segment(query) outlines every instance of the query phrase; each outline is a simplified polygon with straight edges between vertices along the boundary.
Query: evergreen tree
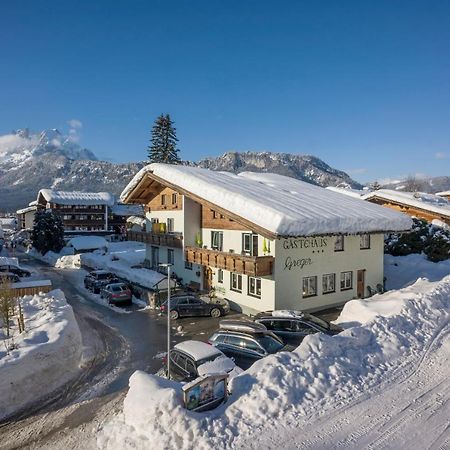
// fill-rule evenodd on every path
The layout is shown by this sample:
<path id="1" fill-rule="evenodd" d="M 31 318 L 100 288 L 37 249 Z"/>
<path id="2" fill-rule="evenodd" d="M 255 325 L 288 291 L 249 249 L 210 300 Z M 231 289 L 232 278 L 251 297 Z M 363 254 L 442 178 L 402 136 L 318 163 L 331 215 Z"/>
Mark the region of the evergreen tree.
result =
<path id="1" fill-rule="evenodd" d="M 41 210 L 36 212 L 31 237 L 33 247 L 43 255 L 49 251 L 58 252 L 65 246 L 64 237 L 64 227 L 61 218 L 54 212 L 50 210 Z"/>
<path id="2" fill-rule="evenodd" d="M 379 190 L 382 188 L 381 184 L 377 181 L 375 181 L 369 185 L 369 188 L 374 191 Z"/>
<path id="3" fill-rule="evenodd" d="M 176 136 L 176 130 L 173 122 L 168 114 L 165 115 L 161 114 L 156 120 L 152 130 L 151 144 L 148 149 L 148 154 L 150 162 L 155 162 L 173 164 L 180 164 L 181 160 L 178 154 L 177 144 L 178 140 Z"/>

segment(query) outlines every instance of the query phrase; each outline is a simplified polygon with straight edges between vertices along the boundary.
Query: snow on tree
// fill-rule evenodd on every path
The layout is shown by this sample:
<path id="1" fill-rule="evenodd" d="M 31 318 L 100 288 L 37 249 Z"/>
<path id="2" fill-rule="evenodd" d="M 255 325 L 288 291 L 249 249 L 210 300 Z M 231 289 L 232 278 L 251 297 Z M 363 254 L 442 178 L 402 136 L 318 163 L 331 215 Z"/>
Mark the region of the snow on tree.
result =
<path id="1" fill-rule="evenodd" d="M 49 251 L 58 252 L 65 246 L 64 237 L 64 227 L 61 218 L 53 211 L 47 210 L 36 211 L 33 227 L 31 238 L 33 247 L 43 255 Z"/>
<path id="2" fill-rule="evenodd" d="M 166 163 L 171 164 L 178 164 L 182 162 L 178 154 L 177 144 L 178 140 L 176 136 L 176 129 L 173 122 L 168 114 L 165 115 L 161 114 L 156 120 L 152 130 L 151 144 L 148 149 L 148 154 L 150 162 Z"/>

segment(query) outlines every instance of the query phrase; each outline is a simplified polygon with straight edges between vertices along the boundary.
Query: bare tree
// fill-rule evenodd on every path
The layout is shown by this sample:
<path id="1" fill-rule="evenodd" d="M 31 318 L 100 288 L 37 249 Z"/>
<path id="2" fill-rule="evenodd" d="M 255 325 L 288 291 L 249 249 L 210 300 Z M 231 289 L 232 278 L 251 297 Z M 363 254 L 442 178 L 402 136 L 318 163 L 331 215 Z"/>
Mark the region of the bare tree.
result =
<path id="1" fill-rule="evenodd" d="M 422 190 L 424 186 L 423 182 L 413 175 L 409 175 L 406 179 L 403 184 L 404 188 L 405 191 L 410 192 L 418 192 Z"/>

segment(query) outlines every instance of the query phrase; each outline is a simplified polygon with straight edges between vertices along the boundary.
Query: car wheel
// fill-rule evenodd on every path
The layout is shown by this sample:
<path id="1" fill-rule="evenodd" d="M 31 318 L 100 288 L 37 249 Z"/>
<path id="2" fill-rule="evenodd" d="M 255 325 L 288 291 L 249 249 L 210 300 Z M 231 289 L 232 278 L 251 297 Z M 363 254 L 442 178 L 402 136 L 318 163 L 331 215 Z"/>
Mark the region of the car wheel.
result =
<path id="1" fill-rule="evenodd" d="M 210 313 L 211 317 L 216 318 L 220 317 L 222 315 L 220 309 L 216 308 L 213 308 Z"/>
<path id="2" fill-rule="evenodd" d="M 171 310 L 170 314 L 170 318 L 174 320 L 175 320 L 179 318 L 179 315 L 178 311 L 174 310 Z"/>

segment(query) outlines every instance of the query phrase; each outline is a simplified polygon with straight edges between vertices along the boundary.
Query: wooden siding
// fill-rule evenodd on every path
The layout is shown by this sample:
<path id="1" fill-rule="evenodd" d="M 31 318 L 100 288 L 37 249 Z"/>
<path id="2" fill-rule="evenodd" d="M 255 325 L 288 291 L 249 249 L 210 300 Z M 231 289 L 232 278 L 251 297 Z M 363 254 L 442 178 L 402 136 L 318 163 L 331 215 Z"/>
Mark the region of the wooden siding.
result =
<path id="1" fill-rule="evenodd" d="M 407 214 L 412 217 L 416 217 L 431 222 L 436 219 L 450 225 L 450 218 L 434 212 L 414 207 L 396 202 L 390 201 L 380 198 L 374 197 L 374 198 L 367 200 L 373 203 L 393 209 L 400 212 Z"/>
<path id="2" fill-rule="evenodd" d="M 251 231 L 245 227 L 241 224 L 237 222 L 223 214 L 204 205 L 202 205 L 201 214 L 201 224 L 202 228 L 221 229 L 226 230 Z"/>
<path id="3" fill-rule="evenodd" d="M 208 266 L 242 274 L 258 277 L 272 275 L 274 259 L 273 256 L 266 256 L 254 257 L 237 254 L 186 246 L 185 249 L 185 260 L 192 263 Z"/>
<path id="4" fill-rule="evenodd" d="M 166 186 L 161 192 L 157 194 L 153 194 L 153 198 L 151 198 L 148 202 L 146 206 L 146 211 L 154 211 L 177 210 L 182 210 L 182 195 L 178 193 L 174 190 Z M 172 195 L 177 193 L 177 201 L 174 203 L 172 203 Z M 162 204 L 162 198 L 163 194 L 165 197 L 165 205 Z"/>
<path id="5" fill-rule="evenodd" d="M 132 231 L 131 230 L 127 232 L 127 236 L 128 240 L 142 242 L 148 244 L 161 246 L 165 246 L 175 248 L 182 248 L 183 242 L 183 237 L 181 233 L 156 233 L 152 232 Z"/>

